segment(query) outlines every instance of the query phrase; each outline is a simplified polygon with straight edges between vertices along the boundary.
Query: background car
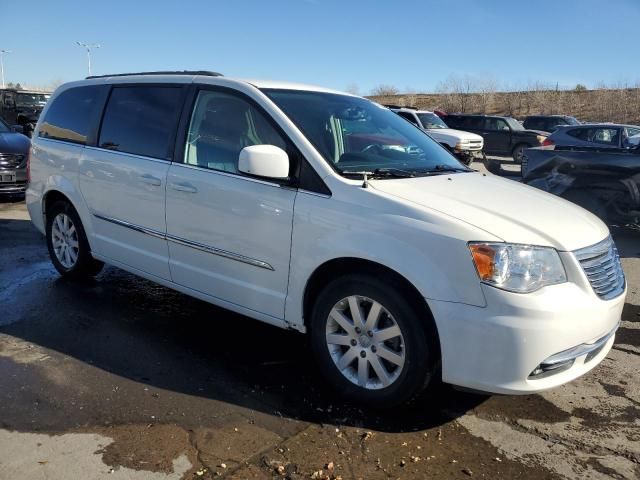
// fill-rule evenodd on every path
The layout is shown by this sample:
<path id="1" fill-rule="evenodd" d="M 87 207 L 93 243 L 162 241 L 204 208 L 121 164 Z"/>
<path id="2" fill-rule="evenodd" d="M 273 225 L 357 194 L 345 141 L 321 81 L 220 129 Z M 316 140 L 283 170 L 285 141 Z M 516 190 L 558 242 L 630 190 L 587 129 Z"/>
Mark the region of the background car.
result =
<path id="1" fill-rule="evenodd" d="M 523 127 L 526 129 L 543 131 L 548 132 L 554 132 L 560 125 L 580 125 L 581 123 L 575 117 L 563 115 L 531 115 L 524 118 Z"/>
<path id="2" fill-rule="evenodd" d="M 0 89 L 0 118 L 11 125 L 16 124 L 23 126 L 24 134 L 30 137 L 41 112 L 51 94 L 46 92 L 36 91 L 29 91 L 13 89 Z"/>
<path id="3" fill-rule="evenodd" d="M 480 134 L 484 139 L 484 150 L 487 154 L 511 156 L 517 163 L 521 162 L 524 149 L 543 145 L 547 135 L 547 132 L 526 129 L 514 118 L 502 116 L 493 116 L 470 114 L 448 114 L 442 118 L 449 127 Z"/>
<path id="4" fill-rule="evenodd" d="M 595 214 L 608 223 L 623 225 L 640 224 L 640 147 L 595 149 L 590 147 L 551 146 L 527 149 L 523 157 L 522 168 L 523 183 L 562 197 L 579 205 Z"/>
<path id="5" fill-rule="evenodd" d="M 406 107 L 401 107 L 390 105 L 385 105 L 394 112 L 425 131 L 434 139 L 446 148 L 467 165 L 471 164 L 474 158 L 484 156 L 483 151 L 484 141 L 482 136 L 472 133 L 453 129 L 448 127 L 444 121 L 434 112 Z"/>
<path id="6" fill-rule="evenodd" d="M 26 188 L 27 176 L 27 156 L 30 145 L 30 140 L 24 135 L 18 132 L 0 119 L 0 195 L 7 194 L 17 194 L 24 193 Z"/>
<path id="7" fill-rule="evenodd" d="M 570 126 L 564 126 L 560 127 L 551 135 L 546 140 L 545 145 L 569 146 L 603 148 L 627 148 L 634 145 L 634 137 L 640 136 L 640 127 L 631 125 L 603 124 L 586 124 L 588 125 Z"/>

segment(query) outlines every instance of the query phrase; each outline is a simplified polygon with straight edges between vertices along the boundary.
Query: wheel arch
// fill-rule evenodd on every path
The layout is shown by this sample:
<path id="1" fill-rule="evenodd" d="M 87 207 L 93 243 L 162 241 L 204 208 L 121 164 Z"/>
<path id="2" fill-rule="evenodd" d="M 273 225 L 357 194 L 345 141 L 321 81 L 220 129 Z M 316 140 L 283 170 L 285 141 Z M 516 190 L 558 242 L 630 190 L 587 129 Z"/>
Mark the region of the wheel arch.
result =
<path id="1" fill-rule="evenodd" d="M 91 220 L 91 216 L 79 191 L 72 187 L 69 181 L 57 183 L 43 193 L 41 202 L 43 224 L 46 225 L 47 217 L 47 211 L 56 201 L 66 201 L 75 211 L 79 217 L 91 248 L 93 249 L 93 233 Z"/>
<path id="2" fill-rule="evenodd" d="M 46 220 L 47 211 L 55 202 L 60 201 L 65 201 L 69 203 L 73 208 L 77 210 L 72 200 L 65 194 L 59 190 L 53 189 L 48 191 L 43 195 L 42 204 L 42 208 L 43 218 Z"/>
<path id="3" fill-rule="evenodd" d="M 511 151 L 512 156 L 513 155 L 518 147 L 522 146 L 525 148 L 532 148 L 532 144 L 531 144 L 526 141 L 520 141 L 514 145 Z"/>
<path id="4" fill-rule="evenodd" d="M 306 283 L 303 295 L 303 323 L 308 329 L 311 311 L 315 299 L 323 287 L 331 279 L 343 275 L 356 273 L 372 275 L 378 278 L 384 278 L 401 288 L 409 297 L 411 302 L 425 319 L 425 325 L 433 330 L 435 337 L 433 345 L 437 350 L 437 355 L 441 356 L 440 340 L 435 320 L 431 310 L 426 300 L 408 279 L 396 271 L 384 265 L 371 260 L 354 257 L 342 257 L 329 260 L 317 267 L 310 276 Z"/>

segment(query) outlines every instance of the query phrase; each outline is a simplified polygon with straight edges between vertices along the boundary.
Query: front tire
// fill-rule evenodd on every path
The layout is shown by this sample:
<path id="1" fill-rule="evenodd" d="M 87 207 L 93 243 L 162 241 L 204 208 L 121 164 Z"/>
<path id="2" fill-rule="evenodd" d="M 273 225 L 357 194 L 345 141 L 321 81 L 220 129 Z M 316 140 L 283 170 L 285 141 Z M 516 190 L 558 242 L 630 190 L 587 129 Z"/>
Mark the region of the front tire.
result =
<path id="1" fill-rule="evenodd" d="M 57 201 L 47 210 L 46 233 L 47 246 L 52 263 L 61 276 L 72 279 L 84 279 L 94 276 L 100 272 L 104 264 L 92 257 L 89 244 L 79 216 L 73 207 L 67 201 Z"/>
<path id="2" fill-rule="evenodd" d="M 310 328 L 312 348 L 324 376 L 348 399 L 371 406 L 385 408 L 408 402 L 425 390 L 433 376 L 437 362 L 437 354 L 434 345 L 436 335 L 431 318 L 424 318 L 419 309 L 408 300 L 405 292 L 401 289 L 383 282 L 372 276 L 355 274 L 338 278 L 329 283 L 318 296 L 313 308 Z"/>

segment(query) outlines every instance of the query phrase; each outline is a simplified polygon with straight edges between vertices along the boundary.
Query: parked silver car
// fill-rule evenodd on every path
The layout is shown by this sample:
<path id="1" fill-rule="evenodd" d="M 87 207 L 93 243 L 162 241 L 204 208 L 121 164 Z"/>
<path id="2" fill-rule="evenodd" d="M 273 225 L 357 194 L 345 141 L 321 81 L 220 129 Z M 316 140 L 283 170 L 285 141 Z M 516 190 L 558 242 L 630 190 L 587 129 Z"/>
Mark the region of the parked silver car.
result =
<path id="1" fill-rule="evenodd" d="M 585 124 L 577 126 L 558 126 L 557 130 L 548 137 L 544 143 L 545 146 L 549 145 L 566 146 L 608 148 L 630 148 L 634 141 L 630 138 L 640 135 L 640 127 L 631 125 L 607 124 Z"/>

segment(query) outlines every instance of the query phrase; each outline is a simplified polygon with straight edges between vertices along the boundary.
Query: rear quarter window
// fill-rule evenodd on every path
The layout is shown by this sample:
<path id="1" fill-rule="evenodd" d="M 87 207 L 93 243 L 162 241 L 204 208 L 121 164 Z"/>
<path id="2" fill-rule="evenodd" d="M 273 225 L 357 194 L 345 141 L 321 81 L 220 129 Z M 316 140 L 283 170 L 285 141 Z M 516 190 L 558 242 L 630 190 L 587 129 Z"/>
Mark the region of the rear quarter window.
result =
<path id="1" fill-rule="evenodd" d="M 43 138 L 61 140 L 82 145 L 87 144 L 90 133 L 94 131 L 107 87 L 103 85 L 91 85 L 89 86 L 77 87 L 66 90 L 55 98 L 45 114 L 38 133 L 38 137 Z"/>

